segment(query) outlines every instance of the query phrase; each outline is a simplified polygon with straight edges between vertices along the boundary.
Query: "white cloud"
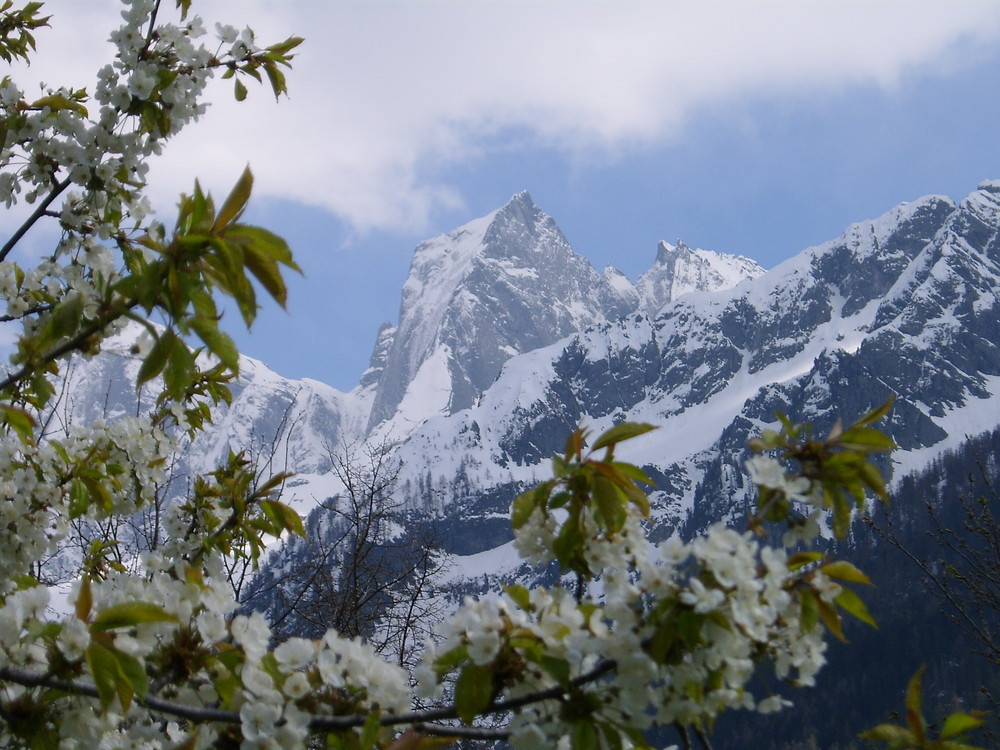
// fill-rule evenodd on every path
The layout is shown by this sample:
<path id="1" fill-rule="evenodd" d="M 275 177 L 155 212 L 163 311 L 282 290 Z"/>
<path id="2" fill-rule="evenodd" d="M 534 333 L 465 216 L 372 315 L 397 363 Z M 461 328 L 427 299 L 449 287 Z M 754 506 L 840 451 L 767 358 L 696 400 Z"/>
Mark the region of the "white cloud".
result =
<path id="1" fill-rule="evenodd" d="M 359 228 L 418 229 L 436 207 L 460 204 L 461 196 L 434 176 L 442 166 L 477 158 L 487 136 L 513 129 L 554 148 L 575 152 L 606 151 L 683 137 L 684 128 L 698 108 L 752 97 L 814 95 L 860 83 L 891 88 L 916 67 L 950 66 L 996 42 L 1000 32 L 1000 5 L 990 3 L 816 2 L 444 2 L 283 2 L 210 0 L 193 4 L 208 22 L 250 23 L 265 44 L 295 33 L 307 38 L 289 76 L 291 99 L 276 105 L 266 90 L 252 91 L 246 103 L 231 102 L 223 81 L 207 118 L 173 143 L 152 174 L 165 197 L 189 188 L 194 175 L 222 192 L 248 161 L 257 175 L 258 192 L 326 207 Z M 39 33 L 39 59 L 33 70 L 48 81 L 90 85 L 82 74 L 98 69 L 107 48 L 101 43 L 114 20 L 116 2 L 49 1 L 55 31 Z"/>

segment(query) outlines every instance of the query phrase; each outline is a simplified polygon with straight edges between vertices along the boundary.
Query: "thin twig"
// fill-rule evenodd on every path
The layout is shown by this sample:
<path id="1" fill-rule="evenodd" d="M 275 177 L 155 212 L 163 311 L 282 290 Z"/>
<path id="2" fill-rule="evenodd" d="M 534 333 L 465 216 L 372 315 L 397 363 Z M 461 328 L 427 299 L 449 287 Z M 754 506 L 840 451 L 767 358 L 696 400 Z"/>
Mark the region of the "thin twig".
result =
<path id="1" fill-rule="evenodd" d="M 82 346 L 85 341 L 111 323 L 115 318 L 98 321 L 83 329 L 75 336 L 49 352 L 44 356 L 40 365 L 30 366 L 26 365 L 8 376 L 0 382 L 0 391 L 13 385 L 40 367 L 61 357 Z"/>
<path id="2" fill-rule="evenodd" d="M 5 260 L 10 253 L 21 239 L 42 216 L 46 214 L 48 208 L 61 193 L 72 183 L 67 178 L 54 184 L 52 191 L 46 196 L 34 211 L 0 249 L 0 261 Z"/>
<path id="3" fill-rule="evenodd" d="M 420 723 L 413 726 L 416 731 L 426 735 L 449 737 L 456 737 L 464 739 L 487 740 L 505 740 L 509 738 L 511 733 L 509 730 L 502 728 L 447 726 Z"/>
<path id="4" fill-rule="evenodd" d="M 704 750 L 713 750 L 712 744 L 707 736 L 704 731 L 699 727 L 695 726 L 694 731 L 700 742 Z"/>
<path id="5" fill-rule="evenodd" d="M 679 736 L 681 747 L 685 750 L 692 750 L 691 740 L 686 726 L 676 720 L 673 725 Z"/>

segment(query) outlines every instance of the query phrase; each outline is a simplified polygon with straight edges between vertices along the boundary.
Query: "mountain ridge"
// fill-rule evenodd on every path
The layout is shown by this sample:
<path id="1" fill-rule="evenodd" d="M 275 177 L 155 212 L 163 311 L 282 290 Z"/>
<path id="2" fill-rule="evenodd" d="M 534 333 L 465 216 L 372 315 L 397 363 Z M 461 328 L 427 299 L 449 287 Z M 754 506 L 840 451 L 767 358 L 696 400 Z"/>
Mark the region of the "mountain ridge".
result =
<path id="1" fill-rule="evenodd" d="M 715 518 L 736 511 L 747 499 L 741 475 L 743 445 L 752 432 L 774 424 L 775 410 L 820 422 L 855 416 L 897 392 L 893 431 L 903 450 L 918 452 L 962 438 L 943 427 L 943 416 L 992 394 L 998 366 L 996 278 L 996 238 L 1000 217 L 992 188 L 982 188 L 959 205 L 935 195 L 895 208 L 877 219 L 852 225 L 840 238 L 809 249 L 755 279 L 724 291 L 688 293 L 665 307 L 654 320 L 643 314 L 596 326 L 553 345 L 510 359 L 493 387 L 469 410 L 423 423 L 399 448 L 405 462 L 433 475 L 423 486 L 449 487 L 458 466 L 482 488 L 494 487 L 493 496 L 513 496 L 516 487 L 544 476 L 547 458 L 562 448 L 563 436 L 581 420 L 599 430 L 625 418 L 667 425 L 659 434 L 636 441 L 631 459 L 653 467 L 667 482 L 658 492 L 661 516 L 680 519 L 714 496 Z M 452 517 L 469 524 L 470 503 L 457 498 Z M 484 520 L 505 510 L 501 504 L 479 509 Z M 975 321 L 948 313 L 976 306 Z M 922 367 L 935 377 L 910 379 Z M 992 422 L 984 416 L 974 427 L 987 430 Z"/>
<path id="2" fill-rule="evenodd" d="M 897 393 L 890 429 L 901 448 L 896 461 L 911 467 L 960 438 L 960 430 L 989 430 L 999 419 L 980 406 L 1000 388 L 1000 242 L 1000 182 L 986 182 L 959 203 L 929 195 L 848 227 L 841 237 L 805 250 L 766 272 L 743 259 L 661 242 L 654 265 L 634 284 L 612 268 L 600 273 L 573 251 L 553 220 L 522 192 L 500 209 L 419 245 L 401 300 L 400 323 L 380 328 L 368 370 L 348 394 L 307 381 L 291 381 L 247 358 L 231 409 L 220 411 L 216 427 L 182 455 L 180 473 L 200 471 L 230 448 L 246 447 L 276 471 L 294 471 L 286 492 L 296 508 L 306 511 L 341 490 L 330 472 L 331 456 L 348 445 L 389 445 L 401 461 L 400 500 L 410 509 L 462 527 L 472 542 L 457 540 L 455 550 L 484 551 L 507 533 L 508 502 L 521 487 L 546 475 L 548 459 L 581 420 L 597 431 L 625 419 L 663 424 L 663 428 L 634 442 L 632 458 L 656 475 L 655 503 L 662 534 L 740 512 L 748 500 L 741 466 L 747 436 L 774 423 L 775 409 L 820 424 L 854 416 Z M 135 379 L 126 355 L 76 364 L 73 404 L 103 403 L 117 413 L 134 411 L 135 396 L 124 384 Z M 708 271 L 743 269 L 723 289 Z M 659 294 L 674 297 L 660 305 L 643 304 Z M 640 294 L 640 285 L 660 291 Z M 118 383 L 110 398 L 109 379 Z"/>
<path id="3" fill-rule="evenodd" d="M 641 290 L 614 269 L 598 274 L 587 260 L 574 252 L 553 219 L 538 208 L 526 191 L 516 194 L 503 208 L 417 245 L 401 295 L 399 319 L 389 346 L 380 338 L 373 355 L 383 364 L 367 430 L 372 431 L 395 415 L 412 424 L 434 414 L 451 413 L 471 405 L 496 378 L 504 362 L 514 355 L 542 347 L 576 331 L 629 313 L 640 307 L 661 304 L 681 292 L 696 288 L 717 288 L 763 270 L 745 258 L 738 267 L 727 256 L 679 248 L 670 264 L 655 265 L 640 278 Z M 428 389 L 428 380 L 440 386 L 432 392 L 406 394 L 415 385 Z M 681 269 L 688 271 L 689 278 L 678 278 Z"/>

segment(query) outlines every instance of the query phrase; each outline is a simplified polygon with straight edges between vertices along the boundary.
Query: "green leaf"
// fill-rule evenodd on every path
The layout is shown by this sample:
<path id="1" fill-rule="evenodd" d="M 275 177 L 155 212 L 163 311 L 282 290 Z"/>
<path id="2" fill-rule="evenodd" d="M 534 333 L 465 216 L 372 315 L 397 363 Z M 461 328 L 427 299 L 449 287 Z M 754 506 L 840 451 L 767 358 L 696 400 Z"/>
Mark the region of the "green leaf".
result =
<path id="1" fill-rule="evenodd" d="M 241 692 L 243 685 L 239 677 L 235 675 L 231 667 L 226 669 L 211 670 L 212 677 L 211 681 L 224 705 L 225 706 L 231 705 L 235 696 Z"/>
<path id="2" fill-rule="evenodd" d="M 548 480 L 539 484 L 535 489 L 535 501 L 537 506 L 541 508 L 543 512 L 546 510 L 548 500 L 552 490 L 558 483 L 554 480 Z"/>
<path id="3" fill-rule="evenodd" d="M 706 616 L 689 609 L 683 609 L 677 614 L 676 627 L 677 633 L 681 640 L 688 649 L 692 649 L 702 641 L 701 632 Z"/>
<path id="4" fill-rule="evenodd" d="M 78 591 L 74 609 L 75 614 L 78 619 L 85 622 L 88 620 L 93 602 L 89 575 L 83 575 Z"/>
<path id="5" fill-rule="evenodd" d="M 235 372 L 239 370 L 239 352 L 234 342 L 227 334 L 217 327 L 214 321 L 210 322 L 200 318 L 195 318 L 190 321 L 191 326 L 207 347 L 209 351 L 217 357 L 226 367 Z"/>
<path id="6" fill-rule="evenodd" d="M 436 674 L 440 678 L 452 671 L 456 667 L 468 659 L 468 652 L 466 646 L 460 645 L 438 656 L 434 663 Z"/>
<path id="7" fill-rule="evenodd" d="M 876 628 L 878 627 L 876 622 L 869 612 L 867 607 L 863 601 L 855 592 L 845 587 L 834 599 L 837 605 L 856 618 Z"/>
<path id="8" fill-rule="evenodd" d="M 85 658 L 96 688 L 102 708 L 107 709 L 115 697 L 119 698 L 123 710 L 127 711 L 135 694 L 145 698 L 148 688 L 148 679 L 139 661 L 117 649 L 107 646 L 95 639 L 91 641 L 85 653 Z"/>
<path id="9" fill-rule="evenodd" d="M 827 506 L 833 508 L 833 528 L 834 536 L 838 539 L 845 539 L 849 531 L 851 514 L 851 506 L 839 488 L 826 484 L 824 487 L 824 495 Z"/>
<path id="10" fill-rule="evenodd" d="M 248 165 L 244 170 L 237 182 L 225 200 L 217 215 L 212 229 L 217 232 L 233 222 L 240 217 L 245 209 L 251 195 L 253 184 L 253 177 Z"/>
<path id="11" fill-rule="evenodd" d="M 91 496 L 86 484 L 80 478 L 74 478 L 70 485 L 69 500 L 69 511 L 70 519 L 75 519 L 86 513 L 90 503 Z"/>
<path id="12" fill-rule="evenodd" d="M 277 100 L 282 93 L 287 93 L 287 86 L 284 74 L 278 69 L 277 65 L 270 61 L 264 64 L 264 69 Z"/>
<path id="13" fill-rule="evenodd" d="M 800 594 L 800 613 L 801 629 L 803 633 L 811 632 L 818 622 L 820 614 L 819 607 L 819 601 L 815 593 L 810 590 L 803 590 Z"/>
<path id="14" fill-rule="evenodd" d="M 523 610 L 531 610 L 530 593 L 526 588 L 520 585 L 513 584 L 504 586 L 503 589 L 512 600 Z"/>
<path id="15" fill-rule="evenodd" d="M 234 225 L 225 231 L 226 240 L 238 242 L 244 251 L 244 262 L 246 267 L 280 306 L 285 307 L 287 300 L 287 289 L 277 264 L 281 264 L 298 271 L 298 266 L 294 263 L 288 244 L 275 234 L 261 228 L 244 225 Z"/>
<path id="16" fill-rule="evenodd" d="M 581 720 L 573 724 L 570 737 L 572 750 L 600 750 L 599 738 L 595 727 L 591 721 L 587 720 Z"/>
<path id="17" fill-rule="evenodd" d="M 656 429 L 656 426 L 645 423 L 639 423 L 623 422 L 613 427 L 601 434 L 593 444 L 592 449 L 596 450 L 614 445 L 641 435 Z"/>
<path id="18" fill-rule="evenodd" d="M 119 677 L 119 668 L 118 663 L 110 649 L 92 640 L 88 646 L 85 653 L 86 662 L 97 691 L 102 709 L 107 709 L 117 694 L 117 688 Z"/>
<path id="19" fill-rule="evenodd" d="M 540 667 L 561 686 L 568 687 L 570 682 L 571 672 L 570 666 L 567 660 L 543 654 L 538 661 Z"/>
<path id="20" fill-rule="evenodd" d="M 74 333 L 79 327 L 83 317 L 84 298 L 82 294 L 72 293 L 56 305 L 49 316 L 43 329 L 39 336 L 40 340 L 46 344 L 57 341 Z"/>
<path id="21" fill-rule="evenodd" d="M 469 662 L 461 671 L 455 685 L 455 710 L 461 720 L 467 724 L 471 724 L 476 717 L 489 706 L 493 696 L 493 669 L 491 665 L 480 665 Z"/>
<path id="22" fill-rule="evenodd" d="M 902 727 L 889 724 L 884 724 L 876 726 L 872 729 L 860 734 L 859 738 L 882 742 L 886 742 L 890 743 L 891 747 L 900 748 L 915 747 L 916 739 L 911 732 Z"/>
<path id="23" fill-rule="evenodd" d="M 630 740 L 634 749 L 635 750 L 651 750 L 651 746 L 649 745 L 641 731 L 633 727 L 624 725 L 619 728 Z"/>
<path id="24" fill-rule="evenodd" d="M 833 635 L 842 641 L 846 642 L 846 638 L 843 633 L 840 616 L 835 607 L 817 596 L 814 598 L 817 604 L 819 614 L 820 618 Z"/>
<path id="25" fill-rule="evenodd" d="M 286 530 L 303 537 L 305 536 L 305 531 L 302 520 L 300 515 L 289 506 L 276 500 L 263 500 L 259 503 L 262 510 L 272 522 L 281 530 Z"/>
<path id="26" fill-rule="evenodd" d="M 137 387 L 160 374 L 165 367 L 175 336 L 173 329 L 168 329 L 159 335 L 143 361 L 140 367 L 137 379 Z"/>
<path id="27" fill-rule="evenodd" d="M 547 508 L 550 510 L 557 509 L 565 506 L 571 499 L 571 495 L 567 492 L 563 491 L 555 494 L 550 497 L 547 503 Z"/>
<path id="28" fill-rule="evenodd" d="M 921 743 L 924 739 L 926 734 L 926 722 L 923 715 L 921 702 L 922 684 L 925 667 L 921 666 L 909 681 L 906 693 L 906 721 L 910 730 Z"/>
<path id="29" fill-rule="evenodd" d="M 643 483 L 652 486 L 656 484 L 641 468 L 629 463 L 617 461 L 609 463 L 617 470 L 634 481 Z"/>
<path id="30" fill-rule="evenodd" d="M 622 738 L 618 730 L 611 723 L 600 723 L 598 726 L 601 732 L 603 739 L 603 745 L 610 750 L 623 750 L 624 746 Z"/>
<path id="31" fill-rule="evenodd" d="M 91 501 L 102 511 L 106 513 L 111 511 L 113 504 L 110 492 L 103 482 L 95 477 L 89 475 L 80 477 L 80 480 L 87 490 Z"/>
<path id="32" fill-rule="evenodd" d="M 570 570 L 585 575 L 590 575 L 590 569 L 582 555 L 583 537 L 580 528 L 579 518 L 571 515 L 564 523 L 553 543 L 553 550 L 560 565 L 563 570 Z"/>
<path id="33" fill-rule="evenodd" d="M 165 622 L 177 622 L 177 618 L 167 612 L 160 606 L 146 602 L 125 602 L 105 608 L 95 617 L 90 627 L 91 631 L 103 631 L 125 627 L 131 627 L 142 623 Z"/>
<path id="34" fill-rule="evenodd" d="M 624 495 L 608 478 L 601 474 L 596 474 L 592 482 L 592 492 L 605 525 L 609 532 L 616 532 L 620 530 L 626 521 L 627 515 L 622 502 Z"/>
<path id="35" fill-rule="evenodd" d="M 195 371 L 195 356 L 181 338 L 174 335 L 170 344 L 167 362 L 163 372 L 164 382 L 167 393 L 176 398 L 182 398 L 186 390 L 193 382 Z"/>
<path id="36" fill-rule="evenodd" d="M 941 739 L 945 740 L 957 737 L 973 729 L 980 727 L 983 723 L 982 719 L 976 717 L 966 713 L 953 713 L 946 718 L 941 733 Z"/>
<path id="37" fill-rule="evenodd" d="M 791 570 L 795 570 L 823 559 L 825 555 L 824 553 L 815 551 L 801 551 L 790 556 L 787 561 L 787 567 Z"/>
<path id="38" fill-rule="evenodd" d="M 234 81 L 234 93 L 236 101 L 245 101 L 248 92 L 246 87 L 238 77 Z"/>
<path id="39" fill-rule="evenodd" d="M 305 41 L 302 37 L 292 36 L 281 42 L 271 45 L 266 48 L 267 51 L 278 55 L 285 60 L 290 60 L 294 56 L 288 55 L 289 52 L 300 45 Z"/>
<path id="40" fill-rule="evenodd" d="M 140 699 L 145 697 L 148 690 L 148 678 L 140 662 L 128 654 L 115 649 L 111 651 L 118 662 L 120 674 L 125 678 L 130 689 L 127 693 L 130 699 L 133 694 L 139 696 Z M 118 689 L 120 698 L 123 693 L 121 681 Z M 123 706 L 127 707 L 127 703 L 123 699 Z"/>
<path id="41" fill-rule="evenodd" d="M 582 428 L 578 428 L 571 432 L 566 441 L 565 452 L 566 460 L 569 461 L 575 457 L 579 457 L 582 451 L 583 443 L 588 432 Z"/>
<path id="42" fill-rule="evenodd" d="M 0 405 L 0 417 L 5 425 L 15 432 L 25 443 L 32 443 L 34 440 L 34 429 L 36 425 L 35 419 L 25 410 L 8 404 Z"/>
<path id="43" fill-rule="evenodd" d="M 893 450 L 896 446 L 893 440 L 878 429 L 858 426 L 849 428 L 840 435 L 839 442 L 842 446 L 856 450 L 867 451 Z"/>
<path id="44" fill-rule="evenodd" d="M 645 492 L 634 484 L 629 481 L 623 488 L 630 502 L 637 507 L 644 518 L 649 518 L 651 510 L 649 499 Z"/>
<path id="45" fill-rule="evenodd" d="M 865 484 L 871 490 L 879 497 L 882 502 L 887 503 L 889 499 L 884 479 L 876 466 L 866 461 L 859 468 L 859 473 L 860 477 Z"/>
<path id="46" fill-rule="evenodd" d="M 54 113 L 63 110 L 70 110 L 84 117 L 88 117 L 88 111 L 85 106 L 61 94 L 52 94 L 40 98 L 31 103 L 28 108 L 34 110 L 40 110 L 47 107 Z"/>
<path id="47" fill-rule="evenodd" d="M 846 561 L 838 560 L 826 564 L 821 566 L 821 570 L 829 577 L 854 583 L 859 583 L 869 585 L 873 585 L 869 578 L 860 570 L 852 564 Z"/>
<path id="48" fill-rule="evenodd" d="M 663 664 L 668 662 L 670 658 L 677 650 L 675 646 L 678 640 L 678 635 L 672 617 L 665 617 L 659 622 L 650 639 L 646 648 L 650 656 L 656 663 Z"/>
<path id="49" fill-rule="evenodd" d="M 857 426 L 862 426 L 870 424 L 886 416 L 891 409 L 895 400 L 895 394 L 891 394 L 887 400 L 881 405 L 872 409 L 856 421 L 852 427 Z"/>
<path id="50" fill-rule="evenodd" d="M 362 728 L 360 739 L 360 744 L 361 750 L 372 750 L 375 746 L 381 726 L 380 720 L 381 718 L 380 712 L 376 709 L 369 713 Z"/>

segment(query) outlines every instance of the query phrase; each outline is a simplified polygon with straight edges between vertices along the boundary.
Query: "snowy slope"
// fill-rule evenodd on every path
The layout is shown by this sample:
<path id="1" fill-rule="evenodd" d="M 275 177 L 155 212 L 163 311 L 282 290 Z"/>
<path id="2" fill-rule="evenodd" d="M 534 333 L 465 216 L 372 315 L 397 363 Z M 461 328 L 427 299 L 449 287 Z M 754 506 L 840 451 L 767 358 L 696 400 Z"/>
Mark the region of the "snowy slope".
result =
<path id="1" fill-rule="evenodd" d="M 192 444 L 185 446 L 173 471 L 172 494 L 184 494 L 189 475 L 212 470 L 225 460 L 229 450 L 246 452 L 266 473 L 293 471 L 297 473 L 290 498 L 305 510 L 335 491 L 328 476 L 331 450 L 362 435 L 371 395 L 360 387 L 348 395 L 313 379 L 294 380 L 282 377 L 256 359 L 240 357 L 240 378 L 232 387 L 232 406 L 216 409 L 214 424 Z M 148 387 L 137 393 L 135 387 L 140 361 L 131 351 L 138 329 L 130 328 L 106 344 L 101 354 L 89 360 L 76 359 L 66 368 L 64 392 L 54 411 L 50 429 L 57 429 L 69 423 L 113 418 L 150 409 L 155 396 Z"/>

